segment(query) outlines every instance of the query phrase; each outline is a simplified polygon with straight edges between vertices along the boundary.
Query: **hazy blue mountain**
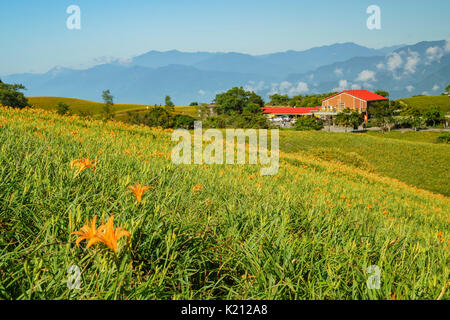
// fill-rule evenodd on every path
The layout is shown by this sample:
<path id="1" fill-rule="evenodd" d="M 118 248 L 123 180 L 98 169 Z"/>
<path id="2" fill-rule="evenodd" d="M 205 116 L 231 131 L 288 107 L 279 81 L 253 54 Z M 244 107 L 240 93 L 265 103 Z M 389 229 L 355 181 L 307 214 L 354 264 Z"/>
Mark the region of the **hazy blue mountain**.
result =
<path id="1" fill-rule="evenodd" d="M 101 95 L 103 90 L 110 89 L 117 103 L 129 103 L 160 104 L 164 102 L 165 95 L 170 95 L 175 103 L 179 105 L 186 105 L 192 101 L 211 102 L 217 93 L 227 90 L 234 86 L 239 86 L 250 81 L 269 81 L 268 77 L 251 74 L 200 70 L 193 67 L 181 65 L 171 65 L 159 68 L 151 68 L 136 66 L 131 67 L 106 64 L 83 70 L 72 70 L 61 73 L 55 73 L 51 71 L 42 75 L 33 75 L 29 74 L 8 76 L 4 78 L 5 82 L 12 83 L 22 83 L 27 87 L 26 96 L 54 96 L 73 97 L 101 102 Z"/>
<path id="2" fill-rule="evenodd" d="M 384 55 L 394 52 L 394 51 L 403 47 L 408 46 L 404 44 L 400 45 L 397 45 L 385 47 L 376 50 L 381 54 L 385 54 Z"/>
<path id="3" fill-rule="evenodd" d="M 384 54 L 391 49 L 386 48 L 377 50 L 368 48 L 352 43 L 344 43 L 314 48 L 303 51 L 292 51 L 262 55 L 252 55 L 232 52 L 228 53 L 188 52 L 183 52 L 175 50 L 163 52 L 157 51 L 151 51 L 142 55 L 133 58 L 129 65 L 149 67 L 161 67 L 173 64 L 177 64 L 193 66 L 203 70 L 249 73 L 253 73 L 283 77 L 290 73 L 305 72 L 330 63 L 347 60 L 353 57 L 364 56 L 374 56 Z"/>
<path id="4" fill-rule="evenodd" d="M 217 53 L 201 52 L 183 52 L 176 50 L 163 52 L 159 51 L 151 51 L 133 58 L 129 64 L 134 66 L 138 66 L 149 67 L 154 68 L 167 66 L 173 64 L 186 65 L 190 66 L 210 58 L 218 54 Z"/>
<path id="5" fill-rule="evenodd" d="M 286 66 L 274 64 L 258 57 L 239 53 L 232 52 L 230 53 L 219 54 L 213 56 L 208 59 L 195 64 L 194 66 L 199 69 L 204 70 L 228 72 L 233 72 L 248 73 L 266 75 L 271 75 L 277 78 L 282 78 L 290 72 L 289 66 Z"/>
<path id="6" fill-rule="evenodd" d="M 164 95 L 170 95 L 176 104 L 185 105 L 193 101 L 211 102 L 217 93 L 222 92 L 234 86 L 242 86 L 249 90 L 253 90 L 267 99 L 273 92 L 292 95 L 318 93 L 355 88 L 362 88 L 372 90 L 381 89 L 390 91 L 392 99 L 426 93 L 439 95 L 450 82 L 450 53 L 444 41 L 425 41 L 399 48 L 394 47 L 371 49 L 348 43 L 320 47 L 300 52 L 294 51 L 256 56 L 237 53 L 189 53 L 177 51 L 160 52 L 153 51 L 137 57 L 127 64 L 115 63 L 100 65 L 84 70 L 75 70 L 57 67 L 43 74 L 20 74 L 3 77 L 4 81 L 10 83 L 22 83 L 27 87 L 26 96 L 57 96 L 72 97 L 100 101 L 102 90 L 111 89 L 117 103 L 163 104 Z"/>
<path id="7" fill-rule="evenodd" d="M 376 56 L 382 54 L 381 51 L 361 46 L 354 43 L 344 43 L 340 44 L 336 44 L 318 47 L 303 51 L 290 51 L 259 56 L 264 60 L 271 63 L 288 67 L 291 69 L 291 73 L 298 72 L 304 72 L 315 69 L 321 66 L 340 61 L 345 61 L 353 57 L 363 57 Z"/>

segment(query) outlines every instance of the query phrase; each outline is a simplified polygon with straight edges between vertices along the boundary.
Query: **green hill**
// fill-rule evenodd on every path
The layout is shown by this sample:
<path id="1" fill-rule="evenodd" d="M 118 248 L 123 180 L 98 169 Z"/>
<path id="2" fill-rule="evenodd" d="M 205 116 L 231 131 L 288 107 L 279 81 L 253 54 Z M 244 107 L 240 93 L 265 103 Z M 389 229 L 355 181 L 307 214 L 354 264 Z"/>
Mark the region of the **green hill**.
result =
<path id="1" fill-rule="evenodd" d="M 280 136 L 280 150 L 289 153 L 300 153 L 313 155 L 327 161 L 332 161 L 353 166 L 362 169 L 400 180 L 410 185 L 449 196 L 450 190 L 448 167 L 448 160 L 450 156 L 450 146 L 443 144 L 435 144 L 427 142 L 412 141 L 411 137 L 407 140 L 396 139 L 389 135 L 384 136 L 380 135 L 376 136 L 369 134 L 353 134 L 318 132 L 299 132 L 281 131 Z M 421 139 L 432 139 L 426 136 Z M 433 139 L 438 139 L 435 133 Z"/>
<path id="2" fill-rule="evenodd" d="M 102 103 L 79 99 L 60 97 L 27 97 L 30 105 L 34 107 L 46 110 L 56 110 L 57 103 L 62 102 L 68 104 L 72 113 L 78 114 L 81 112 L 96 115 L 101 113 L 104 104 Z M 114 110 L 119 120 L 125 120 L 127 112 L 143 112 L 147 110 L 147 107 L 153 107 L 153 105 L 133 104 L 114 104 Z M 178 106 L 174 108 L 176 113 L 185 114 L 196 116 L 197 112 L 197 107 L 190 107 Z"/>
<path id="3" fill-rule="evenodd" d="M 434 106 L 440 106 L 441 110 L 447 113 L 450 113 L 450 98 L 446 95 L 441 95 L 439 96 L 416 96 L 408 98 L 399 99 L 398 101 L 407 105 L 421 109 L 428 109 Z"/>

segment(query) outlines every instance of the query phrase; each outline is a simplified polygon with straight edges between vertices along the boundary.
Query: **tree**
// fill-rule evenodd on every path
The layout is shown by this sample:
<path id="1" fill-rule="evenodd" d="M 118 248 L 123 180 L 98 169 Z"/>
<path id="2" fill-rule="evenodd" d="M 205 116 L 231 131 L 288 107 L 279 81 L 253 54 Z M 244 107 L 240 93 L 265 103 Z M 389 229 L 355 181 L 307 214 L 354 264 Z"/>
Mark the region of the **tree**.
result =
<path id="1" fill-rule="evenodd" d="M 191 102 L 189 106 L 197 106 L 200 104 L 197 102 Z"/>
<path id="2" fill-rule="evenodd" d="M 411 125 L 414 129 L 414 131 L 417 131 L 418 127 L 422 124 L 422 120 L 421 116 L 422 116 L 421 112 L 418 108 L 410 106 L 409 106 L 404 110 L 403 114 L 408 117 L 408 120 Z"/>
<path id="3" fill-rule="evenodd" d="M 389 98 L 389 92 L 381 90 L 378 90 L 374 92 L 374 93 L 384 97 Z"/>
<path id="4" fill-rule="evenodd" d="M 57 112 L 59 115 L 63 115 L 70 114 L 70 109 L 69 105 L 63 102 L 59 102 L 57 105 Z"/>
<path id="5" fill-rule="evenodd" d="M 371 117 L 371 122 L 382 129 L 383 132 L 389 131 L 393 128 L 395 124 L 395 120 L 394 116 L 399 106 L 394 102 L 383 101 L 379 101 L 374 103 L 370 105 L 369 109 Z"/>
<path id="6" fill-rule="evenodd" d="M 440 123 L 444 120 L 444 114 L 438 106 L 434 106 L 429 109 L 425 110 L 423 113 L 423 117 L 424 121 L 427 126 L 433 126 L 433 127 Z"/>
<path id="7" fill-rule="evenodd" d="M 234 114 L 241 114 L 245 111 L 255 113 L 261 113 L 261 109 L 264 105 L 263 99 L 254 92 L 245 91 L 242 87 L 235 87 L 224 93 L 217 94 L 215 99 L 215 103 L 217 106 L 217 112 L 220 114 L 225 114 L 229 115 Z M 254 104 L 259 107 L 257 108 L 253 105 L 248 104 Z"/>
<path id="8" fill-rule="evenodd" d="M 248 100 L 248 104 L 252 104 L 256 105 L 260 108 L 263 108 L 265 104 L 264 100 L 258 95 L 256 93 L 252 92 L 251 92 L 249 97 Z M 257 111 L 254 112 L 257 113 L 261 112 L 261 109 L 260 109 Z"/>
<path id="9" fill-rule="evenodd" d="M 170 96 L 166 96 L 165 99 L 165 107 L 167 111 L 167 112 L 171 113 L 169 112 L 174 112 L 175 110 L 174 106 L 175 106 L 173 102 L 172 103 L 171 98 Z"/>
<path id="10" fill-rule="evenodd" d="M 244 113 L 251 113 L 256 114 L 261 112 L 261 108 L 259 104 L 252 102 L 250 102 L 244 107 L 243 112 Z"/>
<path id="11" fill-rule="evenodd" d="M 171 114 L 165 108 L 159 107 L 155 107 L 145 114 L 143 119 L 143 123 L 149 126 L 154 127 L 158 127 L 169 128 L 173 127 L 173 118 Z"/>
<path id="12" fill-rule="evenodd" d="M 445 89 L 447 94 L 450 96 L 450 85 L 448 85 Z"/>
<path id="13" fill-rule="evenodd" d="M 274 106 L 286 106 L 288 105 L 290 100 L 291 100 L 287 94 L 286 95 L 274 94 L 269 97 L 270 99 L 269 105 Z"/>
<path id="14" fill-rule="evenodd" d="M 346 108 L 336 116 L 336 122 L 337 124 L 345 127 L 347 132 L 348 127 L 355 129 L 357 129 L 363 122 L 363 115 L 355 111 L 353 111 L 348 108 Z"/>
<path id="15" fill-rule="evenodd" d="M 350 125 L 353 126 L 353 129 L 358 129 L 360 125 L 362 125 L 364 121 L 364 118 L 362 114 L 354 111 L 350 113 L 349 120 Z"/>
<path id="16" fill-rule="evenodd" d="M 5 84 L 0 79 L 0 104 L 6 106 L 17 108 L 24 108 L 28 105 L 28 101 L 25 97 L 21 90 L 27 90 L 24 86 L 20 84 Z"/>
<path id="17" fill-rule="evenodd" d="M 104 118 L 105 120 L 112 119 L 114 116 L 113 106 L 114 106 L 113 100 L 113 96 L 111 94 L 110 90 L 104 90 L 102 94 L 102 98 L 105 104 L 104 103 L 103 112 Z"/>
<path id="18" fill-rule="evenodd" d="M 316 117 L 312 116 L 304 116 L 297 118 L 297 119 L 295 123 L 295 129 L 299 131 L 316 130 L 321 130 L 324 126 L 323 121 Z"/>
<path id="19" fill-rule="evenodd" d="M 174 128 L 193 129 L 194 129 L 194 126 L 195 118 L 192 117 L 188 115 L 184 115 L 180 114 L 174 117 Z"/>

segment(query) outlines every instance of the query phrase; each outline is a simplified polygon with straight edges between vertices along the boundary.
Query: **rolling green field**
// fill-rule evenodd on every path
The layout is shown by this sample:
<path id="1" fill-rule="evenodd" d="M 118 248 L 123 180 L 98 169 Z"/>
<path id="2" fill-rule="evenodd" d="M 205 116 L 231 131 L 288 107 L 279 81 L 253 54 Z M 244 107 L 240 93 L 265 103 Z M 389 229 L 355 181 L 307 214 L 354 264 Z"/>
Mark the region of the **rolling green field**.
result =
<path id="1" fill-rule="evenodd" d="M 46 110 L 56 110 L 57 105 L 59 102 L 63 102 L 69 105 L 72 113 L 78 114 L 81 112 L 88 112 L 94 115 L 100 114 L 104 105 L 103 103 L 71 98 L 55 97 L 27 97 L 30 104 L 35 107 Z M 147 106 L 154 107 L 150 105 L 130 104 L 114 104 L 114 111 L 118 120 L 126 120 L 128 117 L 127 112 L 144 112 L 147 110 Z M 197 114 L 197 108 L 195 107 L 175 106 L 175 113 L 196 116 Z"/>
<path id="2" fill-rule="evenodd" d="M 450 112 L 450 98 L 446 95 L 442 95 L 438 96 L 418 96 L 407 98 L 402 98 L 397 101 L 402 102 L 407 105 L 421 109 L 428 109 L 434 106 L 440 106 L 441 110 L 449 114 Z"/>
<path id="3" fill-rule="evenodd" d="M 417 142 L 431 143 L 434 144 L 439 143 L 438 138 L 443 132 L 429 131 L 393 131 L 384 133 L 380 132 L 369 131 L 364 134 L 371 136 L 380 138 L 384 138 L 402 140 Z"/>
<path id="4" fill-rule="evenodd" d="M 0 298 L 5 299 L 449 299 L 449 228 L 450 198 L 413 186 L 428 183 L 430 190 L 448 188 L 448 146 L 359 135 L 329 134 L 325 132 L 300 133 L 289 131 L 280 132 L 280 170 L 276 176 L 260 176 L 258 165 L 174 165 L 170 159 L 172 147 L 171 130 L 84 119 L 74 116 L 59 116 L 52 112 L 36 109 L 15 110 L 1 107 L 0 115 Z M 122 227 L 130 234 L 119 239 L 117 252 L 110 248 L 111 242 L 99 242 L 87 248 L 85 240 L 76 246 L 77 235 L 70 235 L 92 221 L 98 215 L 97 227 L 114 217 L 114 227 Z M 67 272 L 72 265 L 81 270 L 80 289 L 73 289 Z M 370 289 L 366 283 L 373 275 L 368 266 L 379 267 L 381 283 L 379 289 Z M 143 194 L 141 203 L 127 188 L 139 184 L 152 187 Z M 423 182 L 409 175 L 431 175 L 432 182 Z M 80 167 L 82 157 L 96 161 Z M 103 226 L 94 234 L 111 235 Z"/>
<path id="5" fill-rule="evenodd" d="M 402 134 L 400 133 L 388 134 L 384 135 L 332 133 L 324 132 L 307 132 L 281 131 L 280 136 L 280 147 L 282 151 L 308 154 L 312 154 L 322 159 L 350 165 L 396 179 L 417 187 L 450 196 L 450 168 L 449 164 L 450 154 L 450 146 L 443 144 L 435 144 L 413 141 L 411 139 L 428 139 L 429 134 L 417 132 L 409 134 L 409 139 L 390 138 Z M 416 133 L 420 138 L 413 138 Z"/>

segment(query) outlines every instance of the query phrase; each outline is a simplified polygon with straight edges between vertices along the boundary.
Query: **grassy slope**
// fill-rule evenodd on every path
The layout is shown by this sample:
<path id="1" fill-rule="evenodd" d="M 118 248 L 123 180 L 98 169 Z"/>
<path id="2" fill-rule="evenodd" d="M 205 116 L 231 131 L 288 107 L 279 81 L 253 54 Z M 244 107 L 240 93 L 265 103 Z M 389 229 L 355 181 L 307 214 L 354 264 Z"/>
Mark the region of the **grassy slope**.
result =
<path id="1" fill-rule="evenodd" d="M 450 195 L 450 177 L 448 159 L 450 159 L 450 146 L 443 144 L 434 144 L 387 138 L 362 134 L 354 134 L 319 132 L 307 132 L 281 131 L 280 136 L 280 149 L 287 152 L 301 152 L 315 155 L 326 160 L 336 160 L 385 175 L 405 182 L 411 185 L 447 195 Z"/>
<path id="2" fill-rule="evenodd" d="M 58 97 L 26 97 L 29 101 L 30 105 L 46 110 L 56 110 L 56 107 L 59 102 L 63 102 L 69 105 L 72 112 L 76 114 L 80 112 L 91 112 L 93 115 L 102 113 L 103 104 L 102 103 L 79 99 Z M 133 104 L 115 104 L 114 109 L 119 120 L 123 120 L 127 117 L 126 112 L 141 112 L 146 110 L 147 105 Z M 185 114 L 196 116 L 197 112 L 196 107 L 190 107 L 179 106 L 175 107 L 176 113 Z"/>
<path id="3" fill-rule="evenodd" d="M 448 280 L 449 236 L 448 222 L 450 207 L 449 198 L 413 188 L 395 180 L 349 166 L 302 153 L 281 154 L 280 170 L 277 176 L 261 177 L 256 166 L 175 166 L 170 160 L 171 149 L 170 132 L 121 124 L 79 120 L 75 117 L 61 117 L 38 110 L 16 111 L 0 108 L 0 290 L 0 298 L 160 299 L 185 298 L 211 299 L 215 298 L 250 299 L 449 299 L 448 291 L 444 289 Z M 115 214 L 115 225 L 124 226 L 132 235 L 132 241 L 121 240 L 118 261 L 100 244 L 86 250 L 84 242 L 78 249 L 74 243 L 76 236 L 68 236 L 95 215 L 104 220 Z M 96 172 L 86 171 L 76 178 L 68 163 L 87 154 L 98 159 Z M 82 290 L 67 290 L 67 267 L 78 264 L 82 271 Z M 381 269 L 381 290 L 368 290 L 366 267 L 377 264 Z M 361 136 L 363 146 L 370 141 L 374 150 L 395 144 L 396 148 L 411 148 L 409 143 Z M 137 204 L 132 195 L 124 193 L 127 187 L 138 183 L 151 185 L 141 204 Z M 310 144 L 326 135 L 315 134 L 301 141 Z M 393 166 L 400 164 L 386 157 L 385 162 Z M 292 141 L 300 141 L 296 134 Z"/>
<path id="4" fill-rule="evenodd" d="M 443 132 L 425 131 L 416 131 L 418 132 L 410 131 L 393 131 L 384 133 L 380 132 L 369 131 L 365 134 L 372 136 L 381 138 L 385 138 L 403 140 L 417 142 L 431 143 L 434 144 L 438 143 L 438 138 Z"/>
<path id="5" fill-rule="evenodd" d="M 400 99 L 397 101 L 403 102 L 408 105 L 421 109 L 427 109 L 433 106 L 440 106 L 441 110 L 447 113 L 450 113 L 450 98 L 446 95 L 439 96 L 419 96 L 407 98 Z"/>

